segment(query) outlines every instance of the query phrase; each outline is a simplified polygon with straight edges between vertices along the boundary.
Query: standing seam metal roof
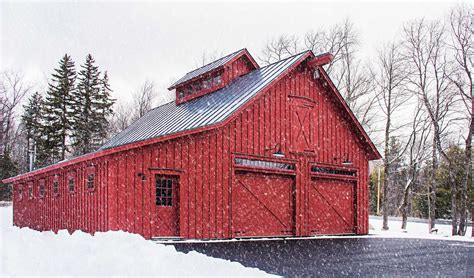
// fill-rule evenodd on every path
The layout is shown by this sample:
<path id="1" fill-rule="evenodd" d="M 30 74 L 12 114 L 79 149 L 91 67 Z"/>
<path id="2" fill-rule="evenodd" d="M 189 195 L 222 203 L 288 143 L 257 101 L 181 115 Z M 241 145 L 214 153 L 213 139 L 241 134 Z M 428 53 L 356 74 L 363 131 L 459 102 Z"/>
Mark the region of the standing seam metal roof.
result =
<path id="1" fill-rule="evenodd" d="M 174 101 L 155 108 L 149 111 L 142 117 L 133 123 L 127 128 L 112 138 L 98 150 L 102 150 L 136 142 L 212 125 L 222 122 L 274 80 L 282 74 L 305 54 L 309 51 L 307 51 L 255 70 L 235 80 L 227 86 L 217 91 L 178 105 Z"/>
<path id="2" fill-rule="evenodd" d="M 206 73 L 220 67 L 224 65 L 240 54 L 241 52 L 245 50 L 246 49 L 242 49 L 240 50 L 230 54 L 210 63 L 203 66 L 188 73 L 170 86 L 170 88 L 173 88 L 179 85 L 196 77 Z"/>

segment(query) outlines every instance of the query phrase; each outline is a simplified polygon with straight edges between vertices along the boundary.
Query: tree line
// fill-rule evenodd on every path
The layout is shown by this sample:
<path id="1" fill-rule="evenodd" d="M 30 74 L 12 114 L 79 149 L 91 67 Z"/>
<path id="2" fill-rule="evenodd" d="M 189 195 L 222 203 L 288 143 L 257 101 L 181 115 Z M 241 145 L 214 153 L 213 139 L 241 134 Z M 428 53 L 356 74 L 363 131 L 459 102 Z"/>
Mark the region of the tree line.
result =
<path id="1" fill-rule="evenodd" d="M 46 92 L 42 93 L 37 91 L 30 95 L 21 115 L 16 115 L 22 98 L 26 96 L 33 88 L 28 86 L 18 73 L 8 71 L 2 73 L 0 122 L 2 129 L 0 140 L 2 147 L 0 154 L 0 178 L 12 176 L 22 172 L 39 168 L 59 162 L 73 156 L 79 156 L 97 150 L 109 136 L 111 118 L 113 114 L 113 106 L 115 102 L 111 95 L 112 91 L 110 87 L 107 71 L 100 72 L 92 55 L 87 55 L 85 62 L 77 74 L 74 62 L 69 55 L 65 54 L 52 74 Z M 19 119 L 19 124 L 15 126 L 15 119 Z"/>

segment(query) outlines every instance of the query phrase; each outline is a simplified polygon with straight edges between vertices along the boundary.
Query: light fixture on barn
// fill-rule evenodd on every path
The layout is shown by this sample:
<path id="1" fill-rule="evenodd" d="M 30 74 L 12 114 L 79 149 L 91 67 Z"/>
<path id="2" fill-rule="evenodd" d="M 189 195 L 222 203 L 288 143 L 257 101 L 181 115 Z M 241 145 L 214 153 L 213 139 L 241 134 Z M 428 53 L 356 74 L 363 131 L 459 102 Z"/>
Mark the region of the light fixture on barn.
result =
<path id="1" fill-rule="evenodd" d="M 140 172 L 136 174 L 138 175 L 136 176 L 141 177 L 141 180 L 144 181 L 146 180 L 146 177 L 144 173 Z"/>
<path id="2" fill-rule="evenodd" d="M 265 153 L 267 151 L 271 151 L 276 150 L 273 154 L 272 152 L 272 156 L 279 158 L 281 158 L 285 157 L 285 155 L 281 150 L 281 145 L 276 143 L 274 147 L 270 147 L 265 149 Z"/>
<path id="3" fill-rule="evenodd" d="M 321 76 L 318 68 L 316 68 L 313 73 L 313 78 L 314 80 L 318 80 L 320 77 Z"/>
<path id="4" fill-rule="evenodd" d="M 282 158 L 285 157 L 284 153 L 282 152 L 280 146 L 277 151 L 274 153 L 273 154 L 274 157 Z"/>

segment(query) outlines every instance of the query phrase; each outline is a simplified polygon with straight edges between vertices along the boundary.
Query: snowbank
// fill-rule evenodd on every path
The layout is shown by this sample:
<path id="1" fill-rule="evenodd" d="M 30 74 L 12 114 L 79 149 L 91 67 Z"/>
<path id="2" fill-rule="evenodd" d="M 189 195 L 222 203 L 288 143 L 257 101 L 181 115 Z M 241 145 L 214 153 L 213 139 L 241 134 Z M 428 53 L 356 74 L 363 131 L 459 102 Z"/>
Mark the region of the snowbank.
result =
<path id="1" fill-rule="evenodd" d="M 369 232 L 369 233 L 378 237 L 386 237 L 409 238 L 420 238 L 433 239 L 452 240 L 456 240 L 469 241 L 474 242 L 474 240 L 471 236 L 472 227 L 468 227 L 467 231 L 465 236 L 451 236 L 451 225 L 445 224 L 437 224 L 434 226 L 438 229 L 437 233 L 429 234 L 428 223 L 408 222 L 407 224 L 407 228 L 405 231 L 401 229 L 401 220 L 397 220 L 389 219 L 389 224 L 388 222 L 389 230 L 384 232 L 382 229 L 383 221 L 379 218 L 369 217 L 369 223 L 372 229 Z"/>
<path id="2" fill-rule="evenodd" d="M 167 246 L 148 241 L 139 236 L 123 232 L 116 232 L 98 233 L 94 236 L 81 232 L 74 232 L 71 236 L 65 231 L 61 231 L 57 234 L 50 232 L 39 232 L 26 228 L 20 229 L 12 226 L 12 207 L 0 207 L 0 276 L 18 276 L 29 275 L 52 276 L 60 275 L 91 276 L 115 275 L 152 276 L 175 276 L 179 275 L 206 276 L 267 276 L 265 272 L 252 268 L 246 268 L 239 263 L 210 257 L 196 252 L 191 252 L 187 254 L 177 252 L 173 246 Z"/>

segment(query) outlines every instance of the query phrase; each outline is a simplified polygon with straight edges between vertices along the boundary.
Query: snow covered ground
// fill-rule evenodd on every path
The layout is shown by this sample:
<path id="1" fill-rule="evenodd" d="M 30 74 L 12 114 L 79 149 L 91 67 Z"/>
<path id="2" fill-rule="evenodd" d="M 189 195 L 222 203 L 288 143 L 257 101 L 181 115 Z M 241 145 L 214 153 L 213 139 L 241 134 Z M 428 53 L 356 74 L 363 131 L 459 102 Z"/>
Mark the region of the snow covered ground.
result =
<path id="1" fill-rule="evenodd" d="M 93 236 L 82 232 L 74 232 L 71 236 L 65 231 L 60 231 L 57 235 L 51 232 L 39 232 L 26 228 L 21 229 L 12 226 L 12 207 L 0 207 L 0 277 L 21 276 L 72 276 L 102 276 L 106 275 L 123 276 L 218 276 L 222 277 L 249 276 L 269 276 L 264 272 L 254 268 L 247 268 L 239 263 L 210 257 L 193 251 L 187 254 L 177 252 L 173 246 L 167 246 L 148 241 L 139 236 L 123 232 L 117 232 L 97 233 Z"/>
<path id="2" fill-rule="evenodd" d="M 369 233 L 377 237 L 386 237 L 409 238 L 443 239 L 444 240 L 456 240 L 469 241 L 474 242 L 474 240 L 471 236 L 472 227 L 468 227 L 467 231 L 465 236 L 451 236 L 451 225 L 445 224 L 436 224 L 435 226 L 438 230 L 438 232 L 430 235 L 427 223 L 412 222 L 408 222 L 406 231 L 401 230 L 401 217 L 399 220 L 389 219 L 389 231 L 382 231 L 382 219 L 378 217 L 374 217 L 370 216 L 369 221 L 371 228 Z"/>
<path id="3" fill-rule="evenodd" d="M 74 232 L 71 236 L 65 231 L 61 231 L 57 234 L 50 232 L 39 232 L 26 228 L 21 229 L 12 226 L 12 208 L 1 203 L 0 208 L 0 277 L 41 275 L 39 276 L 102 276 L 106 275 L 125 276 L 230 276 L 268 276 L 266 272 L 253 268 L 247 268 L 239 263 L 211 257 L 192 251 L 187 254 L 177 252 L 173 246 L 158 244 L 144 239 L 140 236 L 122 232 L 97 233 L 93 236 L 82 232 Z M 469 227 L 465 237 L 450 237 L 451 225 L 437 224 L 438 234 L 429 234 L 427 223 L 408 222 L 407 231 L 400 230 L 401 222 L 392 218 L 389 222 L 390 231 L 382 231 L 382 219 L 370 217 L 370 238 L 415 238 L 474 241 L 471 237 L 471 227 Z M 337 238 L 342 236 L 314 237 L 320 240 L 330 238 Z M 343 236 L 347 238 L 368 236 Z"/>

